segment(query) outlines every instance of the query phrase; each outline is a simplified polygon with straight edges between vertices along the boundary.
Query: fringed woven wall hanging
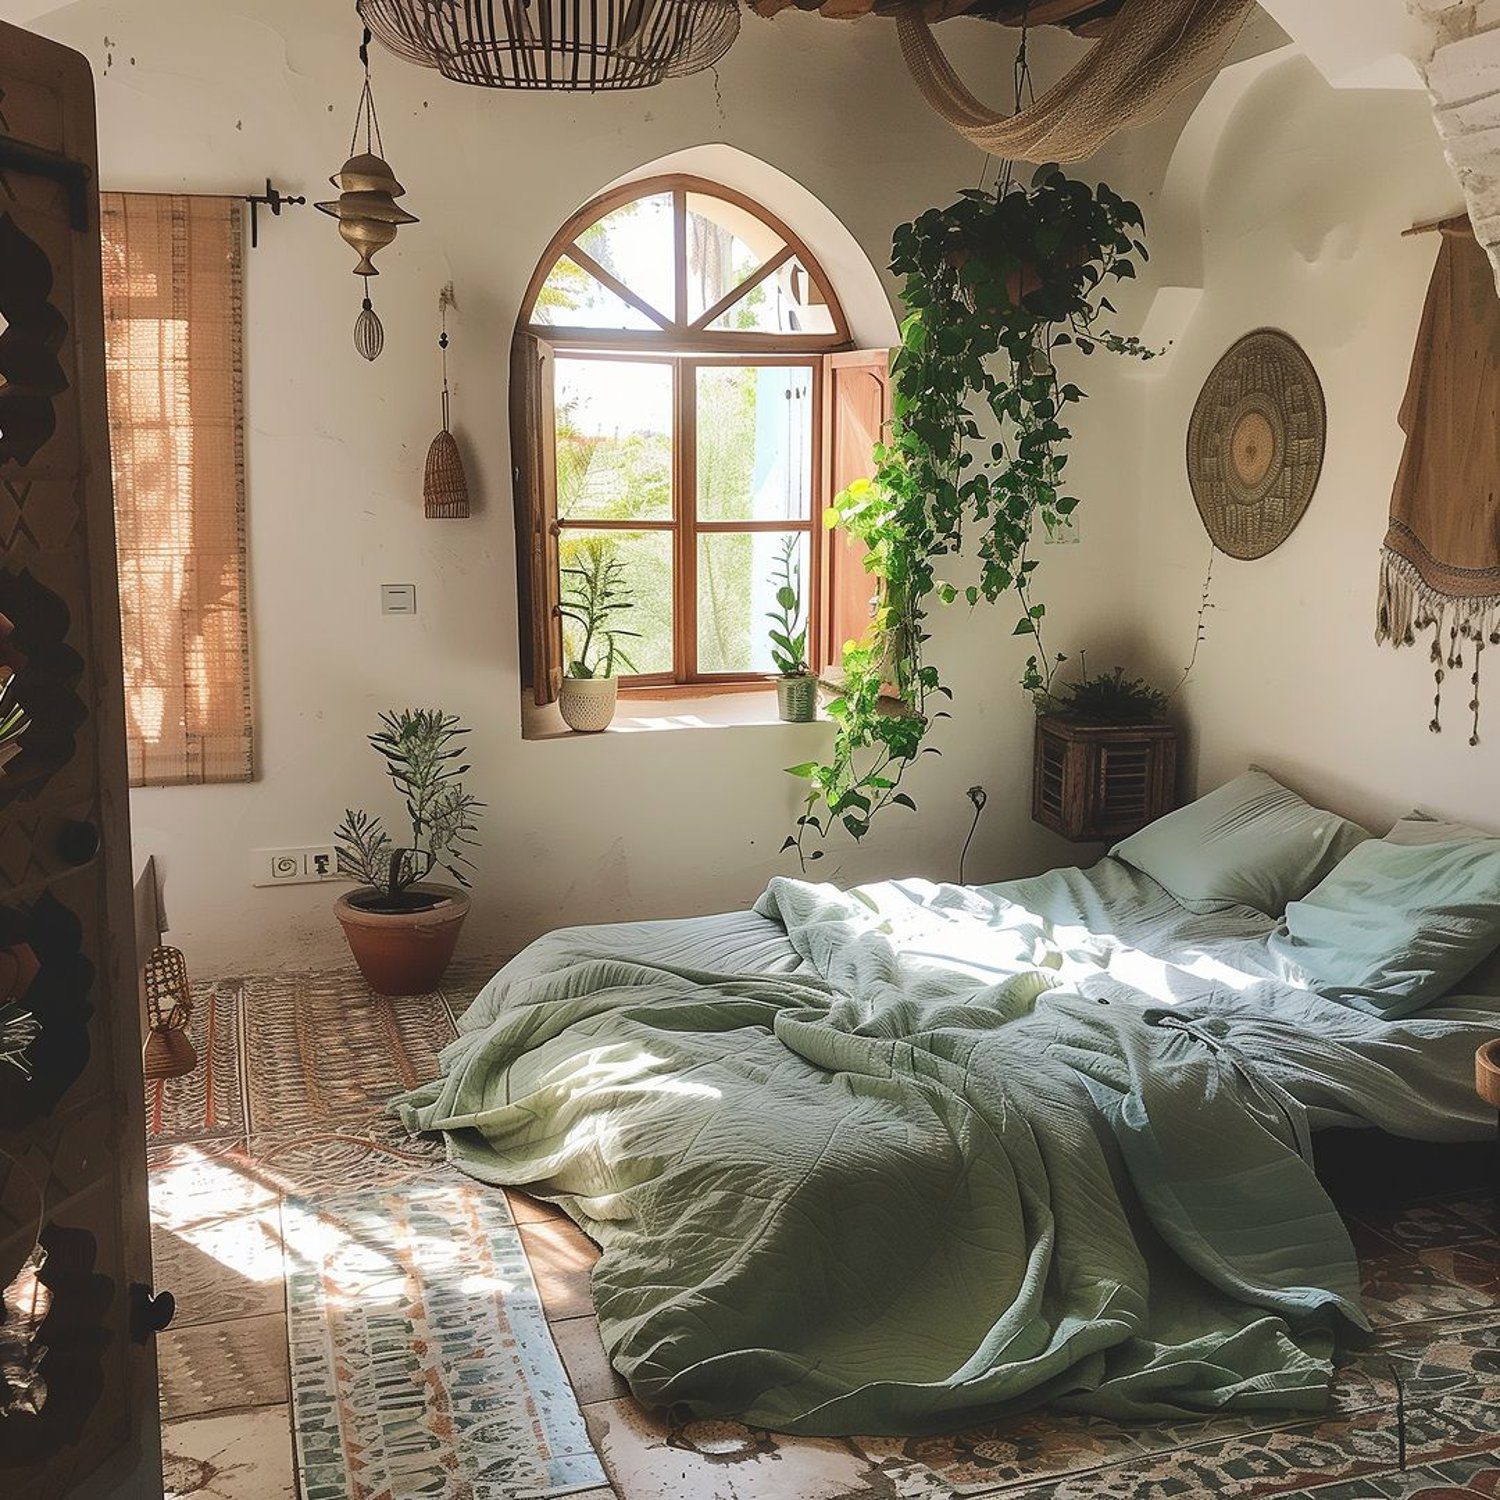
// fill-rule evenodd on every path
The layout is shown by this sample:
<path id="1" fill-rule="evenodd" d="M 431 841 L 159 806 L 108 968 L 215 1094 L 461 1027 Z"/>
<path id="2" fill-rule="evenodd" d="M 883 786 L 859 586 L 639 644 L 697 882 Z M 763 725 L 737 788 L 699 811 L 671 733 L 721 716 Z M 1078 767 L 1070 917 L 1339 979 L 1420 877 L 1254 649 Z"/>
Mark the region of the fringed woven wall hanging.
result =
<path id="1" fill-rule="evenodd" d="M 470 514 L 467 480 L 460 451 L 450 429 L 450 395 L 447 367 L 448 336 L 446 322 L 448 308 L 456 306 L 452 286 L 450 282 L 441 292 L 439 301 L 441 324 L 439 341 L 442 369 L 442 429 L 430 444 L 425 463 L 423 492 L 425 515 L 429 518 L 467 518 Z"/>
<path id="2" fill-rule="evenodd" d="M 399 227 L 419 220 L 394 202 L 406 191 L 383 158 L 383 146 L 371 88 L 369 56 L 370 30 L 365 28 L 359 51 L 364 76 L 348 158 L 340 172 L 329 180 L 341 190 L 338 200 L 316 203 L 316 208 L 338 220 L 341 237 L 361 256 L 353 274 L 366 279 L 366 292 L 355 324 L 354 339 L 356 349 L 365 359 L 373 361 L 383 349 L 384 331 L 368 292 L 368 279 L 379 274 L 372 257 L 395 239 Z M 361 125 L 365 135 L 365 151 L 358 152 Z"/>
<path id="3" fill-rule="evenodd" d="M 386 48 L 404 60 L 435 69 L 454 81 L 491 88 L 569 91 L 614 91 L 648 87 L 715 66 L 739 34 L 739 0 L 357 0 L 357 10 Z"/>
<path id="4" fill-rule="evenodd" d="M 1465 216 L 1437 224 L 1442 236 L 1400 415 L 1406 445 L 1396 480 L 1382 553 L 1376 640 L 1402 648 L 1429 634 L 1436 689 L 1430 730 L 1440 733 L 1443 689 L 1448 672 L 1469 670 L 1472 746 L 1479 743 L 1481 660 L 1487 646 L 1500 645 L 1500 303 L 1490 262 Z"/>

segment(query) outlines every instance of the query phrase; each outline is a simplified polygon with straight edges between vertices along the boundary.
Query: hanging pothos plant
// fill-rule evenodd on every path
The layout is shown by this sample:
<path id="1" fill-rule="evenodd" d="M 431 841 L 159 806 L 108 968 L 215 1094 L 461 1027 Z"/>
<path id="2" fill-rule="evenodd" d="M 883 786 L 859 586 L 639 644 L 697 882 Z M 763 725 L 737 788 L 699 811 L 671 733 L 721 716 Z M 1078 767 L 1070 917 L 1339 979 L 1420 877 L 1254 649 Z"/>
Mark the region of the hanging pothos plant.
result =
<path id="1" fill-rule="evenodd" d="M 929 706 L 933 697 L 952 698 L 925 652 L 930 601 L 1015 599 L 1020 611 L 1014 634 L 1033 638 L 1022 687 L 1039 692 L 1056 669 L 1041 646 L 1045 606 L 1034 598 L 1036 559 L 1027 555 L 1036 525 L 1061 526 L 1078 504 L 1065 483 L 1066 408 L 1085 397 L 1078 385 L 1058 381 L 1051 352 L 1065 345 L 1089 356 L 1099 347 L 1147 359 L 1153 354 L 1138 341 L 1099 328 L 1099 318 L 1114 311 L 1106 294 L 1110 282 L 1134 277 L 1145 252 L 1140 211 L 1102 184 L 1094 188 L 1045 165 L 1025 188 L 1005 175 L 995 190 L 971 189 L 946 209 L 932 209 L 895 231 L 891 267 L 903 280 L 901 345 L 892 363 L 892 418 L 886 440 L 875 451 L 876 473 L 841 493 L 825 520 L 845 528 L 868 548 L 865 566 L 877 581 L 877 610 L 869 633 L 844 648 L 842 692 L 827 708 L 837 728 L 830 759 L 789 768 L 809 785 L 804 810 L 785 845 L 806 861 L 808 835 L 827 836 L 839 823 L 858 840 L 887 805 L 916 806 L 901 784 L 914 760 L 937 749 L 923 743 L 934 720 L 948 715 Z M 975 534 L 981 576 L 962 591 L 940 578 L 939 569 L 963 550 L 967 530 Z"/>

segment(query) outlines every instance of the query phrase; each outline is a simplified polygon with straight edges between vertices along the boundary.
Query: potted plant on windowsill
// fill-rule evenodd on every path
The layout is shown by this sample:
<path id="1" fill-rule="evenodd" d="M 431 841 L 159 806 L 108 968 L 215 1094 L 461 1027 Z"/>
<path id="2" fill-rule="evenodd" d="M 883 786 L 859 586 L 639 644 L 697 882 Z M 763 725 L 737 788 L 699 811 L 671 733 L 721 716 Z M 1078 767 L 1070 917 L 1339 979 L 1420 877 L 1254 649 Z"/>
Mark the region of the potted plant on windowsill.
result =
<path id="1" fill-rule="evenodd" d="M 625 568 L 612 541 L 602 538 L 590 538 L 578 544 L 568 565 L 561 570 L 567 586 L 559 609 L 564 620 L 574 627 L 576 644 L 559 689 L 559 709 L 568 727 L 581 732 L 600 732 L 608 728 L 615 714 L 618 689 L 617 668 L 622 665 L 634 671 L 636 666 L 619 642 L 638 638 L 640 633 L 622 628 L 616 621 L 634 606 L 633 591 L 625 581 Z"/>
<path id="2" fill-rule="evenodd" d="M 469 771 L 459 742 L 468 731 L 441 709 L 409 709 L 381 713 L 381 729 L 369 736 L 404 804 L 411 828 L 410 844 L 396 846 L 376 816 L 350 808 L 334 834 L 340 873 L 359 882 L 362 888 L 339 897 L 335 910 L 359 969 L 372 990 L 381 995 L 425 994 L 438 987 L 470 907 L 467 870 L 474 866 L 466 851 L 475 845 L 476 819 L 484 804 L 464 790 L 461 778 Z M 441 867 L 457 886 L 427 883 L 427 877 Z"/>
<path id="3" fill-rule="evenodd" d="M 766 613 L 773 626 L 769 633 L 773 661 L 780 675 L 777 681 L 778 710 L 781 720 L 789 722 L 809 722 L 815 719 L 817 706 L 816 679 L 809 666 L 806 649 L 807 630 L 802 607 L 801 576 L 797 536 L 788 536 L 783 543 L 778 560 L 776 608 Z"/>

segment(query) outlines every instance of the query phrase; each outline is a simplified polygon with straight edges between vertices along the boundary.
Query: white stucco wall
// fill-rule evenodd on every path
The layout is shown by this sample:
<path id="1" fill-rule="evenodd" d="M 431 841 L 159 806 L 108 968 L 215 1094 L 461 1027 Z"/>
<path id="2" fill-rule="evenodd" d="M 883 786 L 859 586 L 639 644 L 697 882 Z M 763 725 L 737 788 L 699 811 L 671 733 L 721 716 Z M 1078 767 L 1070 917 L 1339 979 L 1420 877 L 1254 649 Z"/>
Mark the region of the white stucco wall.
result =
<path id="1" fill-rule="evenodd" d="M 247 455 L 252 631 L 260 778 L 250 785 L 139 790 L 132 799 L 137 844 L 160 858 L 173 934 L 200 973 L 317 961 L 341 952 L 328 887 L 251 888 L 247 850 L 324 842 L 346 804 L 392 808 L 363 735 L 385 705 L 439 703 L 471 723 L 475 789 L 488 803 L 469 948 L 502 952 L 559 923 L 673 915 L 744 906 L 793 861 L 777 852 L 794 814 L 798 786 L 781 769 L 820 752 L 827 727 L 767 726 L 557 742 L 521 741 L 506 411 L 507 349 L 519 299 L 543 245 L 569 212 L 614 179 L 671 154 L 725 141 L 750 158 L 718 159 L 812 240 L 850 298 L 862 337 L 891 327 L 871 265 L 884 269 L 893 225 L 977 181 L 982 159 L 922 105 L 899 62 L 893 27 L 787 15 L 770 24 L 750 19 L 720 71 L 623 97 L 513 96 L 459 87 L 375 52 L 375 84 L 388 155 L 420 220 L 381 255 L 374 295 L 388 332 L 384 355 L 366 366 L 349 343 L 360 290 L 333 224 L 307 207 L 262 223 L 261 248 L 247 252 Z M 36 23 L 89 55 L 99 76 L 102 182 L 109 189 L 255 190 L 270 173 L 282 189 L 318 197 L 346 153 L 358 82 L 353 7 L 271 0 L 79 0 Z M 1031 726 L 1015 684 L 1025 649 L 1010 637 L 1012 611 L 945 613 L 936 646 L 959 701 L 912 785 L 921 814 L 892 813 L 858 851 L 841 841 L 818 871 L 836 881 L 910 872 L 951 878 L 970 810 L 963 788 L 982 781 L 992 798 L 968 868 L 983 878 L 1037 869 L 1070 853 L 1028 819 Z M 1133 528 L 1122 504 L 1085 516 L 1083 546 L 1048 550 L 1049 606 L 1107 656 Z M 421 463 L 437 423 L 436 298 L 451 278 L 461 307 L 451 324 L 455 411 L 478 508 L 469 522 L 426 522 L 420 512 Z M 983 23 L 955 22 L 943 32 L 987 93 L 1008 75 L 1013 36 Z M 1114 442 L 1076 460 L 1080 493 L 1120 498 Z M 415 582 L 417 618 L 381 617 L 379 583 Z M 1079 418 L 1079 432 L 1108 430 L 1112 410 L 1097 402 Z M 1041 68 L 1074 45 L 1060 38 L 1038 44 Z"/>
<path id="2" fill-rule="evenodd" d="M 810 240 L 839 280 L 863 339 L 885 338 L 891 227 L 977 180 L 982 161 L 921 104 L 901 67 L 891 27 L 790 15 L 745 29 L 720 71 L 630 98 L 518 97 L 460 88 L 377 54 L 375 79 L 389 155 L 421 220 L 383 254 L 375 294 L 389 334 L 385 355 L 367 367 L 349 346 L 358 290 L 333 225 L 307 209 L 268 223 L 247 262 L 248 465 L 253 636 L 261 776 L 253 785 L 140 791 L 132 798 L 138 845 L 160 856 L 174 933 L 200 972 L 320 961 L 340 953 L 327 887 L 251 888 L 247 850 L 322 841 L 347 802 L 389 808 L 363 735 L 381 706 L 438 702 L 471 722 L 476 790 L 490 803 L 468 948 L 502 952 L 559 923 L 677 915 L 745 905 L 793 860 L 777 851 L 796 809 L 797 787 L 780 768 L 820 752 L 828 728 L 774 725 L 545 743 L 521 740 L 505 388 L 508 339 L 524 284 L 551 231 L 580 201 L 651 162 L 702 170 L 760 195 Z M 1375 824 L 1419 801 L 1492 822 L 1499 722 L 1477 752 L 1464 743 L 1461 688 L 1450 695 L 1448 735 L 1428 735 L 1426 658 L 1373 646 L 1376 557 L 1401 440 L 1395 420 L 1435 244 L 1399 231 L 1460 204 L 1422 92 L 1332 85 L 1263 18 L 1205 100 L 1185 100 L 1153 128 L 1114 141 L 1094 169 L 1144 206 L 1154 258 L 1140 285 L 1124 292 L 1119 326 L 1172 346 L 1152 365 L 1090 360 L 1072 455 L 1083 542 L 1041 551 L 1051 647 L 1174 678 L 1187 656 L 1208 547 L 1186 484 L 1182 436 L 1202 379 L 1230 341 L 1264 323 L 1287 328 L 1311 353 L 1329 396 L 1329 451 L 1319 491 L 1293 539 L 1259 564 L 1218 561 L 1207 645 L 1179 705 L 1190 727 L 1189 784 L 1208 786 L 1257 759 Z M 122 189 L 249 190 L 266 177 L 313 197 L 344 155 L 357 83 L 354 28 L 344 10 L 268 0 L 79 0 L 38 22 L 91 57 L 99 70 L 103 184 Z M 1011 610 L 940 615 L 933 647 L 958 700 L 912 783 L 920 814 L 891 813 L 860 849 L 839 840 L 818 875 L 842 882 L 904 873 L 952 878 L 976 781 L 991 792 L 970 878 L 1001 878 L 1081 856 L 1028 821 L 1031 719 L 1014 685 L 1026 647 L 1010 637 Z M 453 279 L 455 408 L 478 504 L 470 522 L 433 524 L 420 517 L 420 465 L 436 421 L 435 296 Z M 996 27 L 956 21 L 942 33 L 976 87 L 999 98 L 1014 38 Z M 415 582 L 417 619 L 380 617 L 377 587 Z M 1077 46 L 1046 32 L 1036 44 L 1043 81 Z"/>
<path id="3" fill-rule="evenodd" d="M 1487 688 L 1483 744 L 1469 748 L 1466 674 L 1449 673 L 1442 735 L 1428 732 L 1433 684 L 1425 647 L 1398 652 L 1373 643 L 1379 553 L 1403 437 L 1396 422 L 1437 243 L 1435 236 L 1402 238 L 1403 229 L 1462 209 L 1424 93 L 1334 88 L 1301 55 L 1288 51 L 1259 62 L 1207 155 L 1189 163 L 1178 189 L 1201 203 L 1201 291 L 1173 349 L 1140 383 L 1142 439 L 1135 616 L 1143 627 L 1143 662 L 1161 670 L 1178 659 L 1202 580 L 1207 547 L 1186 480 L 1183 438 L 1196 395 L 1214 362 L 1235 338 L 1261 325 L 1279 326 L 1301 341 L 1321 376 L 1328 403 L 1328 453 L 1318 489 L 1297 531 L 1278 551 L 1258 562 L 1216 561 L 1207 641 L 1182 704 L 1191 729 L 1190 776 L 1205 789 L 1258 761 L 1379 831 L 1416 803 L 1500 827 L 1500 693 Z M 1159 267 L 1188 247 L 1163 246 Z"/>

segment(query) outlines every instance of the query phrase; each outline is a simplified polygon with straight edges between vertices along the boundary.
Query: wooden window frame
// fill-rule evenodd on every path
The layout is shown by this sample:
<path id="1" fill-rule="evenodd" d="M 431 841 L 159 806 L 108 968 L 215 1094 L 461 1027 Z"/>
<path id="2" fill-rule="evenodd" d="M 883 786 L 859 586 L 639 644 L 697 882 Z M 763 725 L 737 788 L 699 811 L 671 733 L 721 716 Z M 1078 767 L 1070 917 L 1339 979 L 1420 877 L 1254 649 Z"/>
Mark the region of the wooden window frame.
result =
<path id="1" fill-rule="evenodd" d="M 673 510 L 671 520 L 552 520 L 555 536 L 565 531 L 671 532 L 673 540 L 673 672 L 621 676 L 621 691 L 651 694 L 762 689 L 776 680 L 776 673 L 704 673 L 697 668 L 697 567 L 699 538 L 711 534 L 804 533 L 809 537 L 806 585 L 808 663 L 818 673 L 832 664 L 823 658 L 830 631 L 824 618 L 826 529 L 820 521 L 828 503 L 824 398 L 826 357 L 852 348 L 847 318 L 828 277 L 799 235 L 748 196 L 696 175 L 672 174 L 633 180 L 596 197 L 571 217 L 550 241 L 528 284 L 517 329 L 550 345 L 557 359 L 669 364 L 673 370 L 671 471 Z M 809 514 L 802 520 L 700 522 L 697 516 L 697 372 L 705 367 L 805 367 L 810 372 L 811 402 L 808 467 Z M 578 237 L 605 215 L 631 201 L 671 194 L 674 250 L 674 306 L 669 317 L 622 283 L 577 244 Z M 688 317 L 687 215 L 689 194 L 721 199 L 760 221 L 780 239 L 783 247 L 694 319 Z M 805 334 L 712 330 L 708 326 L 760 283 L 795 258 L 817 287 L 834 327 L 830 333 Z M 537 299 L 556 262 L 565 256 L 652 322 L 652 329 L 613 330 L 543 323 L 532 318 Z"/>

